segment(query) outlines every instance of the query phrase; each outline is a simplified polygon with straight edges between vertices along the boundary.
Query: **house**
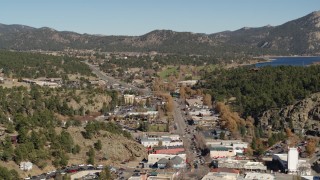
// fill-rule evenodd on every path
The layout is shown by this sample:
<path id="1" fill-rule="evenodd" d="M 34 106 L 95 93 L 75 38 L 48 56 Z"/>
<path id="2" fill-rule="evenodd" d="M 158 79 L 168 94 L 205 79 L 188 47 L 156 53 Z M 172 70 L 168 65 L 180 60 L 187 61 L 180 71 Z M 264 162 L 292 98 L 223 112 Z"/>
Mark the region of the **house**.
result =
<path id="1" fill-rule="evenodd" d="M 20 169 L 26 171 L 28 171 L 32 169 L 33 165 L 31 162 L 21 162 L 20 165 Z"/>
<path id="2" fill-rule="evenodd" d="M 197 110 L 195 109 L 191 111 L 189 111 L 189 115 L 192 116 L 211 116 L 213 113 L 208 109 L 197 109 Z M 214 119 L 218 119 L 219 118 L 213 117 Z"/>
<path id="3" fill-rule="evenodd" d="M 174 156 L 174 157 L 170 159 L 171 158 L 165 158 L 165 157 L 160 159 L 157 163 L 157 167 L 161 169 L 167 168 L 171 168 L 178 169 L 186 167 L 186 163 L 184 159 L 182 157 L 178 156 Z"/>
<path id="4" fill-rule="evenodd" d="M 217 124 L 217 120 L 219 119 L 214 116 L 192 116 L 192 121 L 193 119 L 194 124 L 204 126 L 212 126 L 216 124 Z"/>
<path id="5" fill-rule="evenodd" d="M 158 168 L 162 169 L 167 168 L 169 161 L 169 159 L 165 158 L 161 158 L 157 163 Z"/>
<path id="6" fill-rule="evenodd" d="M 173 166 L 171 167 L 177 169 L 184 168 L 186 167 L 186 161 L 182 158 L 180 156 L 176 156 L 170 160 L 170 164 Z"/>
<path id="7" fill-rule="evenodd" d="M 186 104 L 190 107 L 201 107 L 203 104 L 203 102 L 202 98 L 191 98 L 193 99 L 189 98 L 191 99 L 186 99 Z"/>

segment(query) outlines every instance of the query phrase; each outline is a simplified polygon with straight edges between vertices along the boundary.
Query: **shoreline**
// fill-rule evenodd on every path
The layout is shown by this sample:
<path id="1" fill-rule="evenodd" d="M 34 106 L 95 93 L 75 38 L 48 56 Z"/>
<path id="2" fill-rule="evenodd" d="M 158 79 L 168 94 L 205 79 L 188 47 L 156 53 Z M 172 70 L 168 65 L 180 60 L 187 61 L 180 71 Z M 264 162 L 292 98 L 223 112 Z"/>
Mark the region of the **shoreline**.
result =
<path id="1" fill-rule="evenodd" d="M 246 63 L 240 64 L 232 64 L 226 65 L 227 70 L 229 68 L 230 68 L 246 66 L 254 65 L 262 63 L 266 63 L 274 61 L 278 59 L 279 58 L 304 58 L 315 57 L 319 57 L 320 59 L 320 55 L 318 56 L 313 56 L 309 55 L 311 56 L 263 56 L 253 57 L 253 59 Z M 317 63 L 313 63 L 311 64 L 315 64 Z M 320 65 L 320 62 L 318 62 L 319 63 Z"/>
<path id="2" fill-rule="evenodd" d="M 296 55 L 290 56 L 275 56 L 269 55 L 271 56 L 262 56 L 252 57 L 254 58 L 261 59 L 276 60 L 278 58 L 297 58 L 312 57 L 320 57 L 320 55 L 311 55 L 295 56 Z"/>

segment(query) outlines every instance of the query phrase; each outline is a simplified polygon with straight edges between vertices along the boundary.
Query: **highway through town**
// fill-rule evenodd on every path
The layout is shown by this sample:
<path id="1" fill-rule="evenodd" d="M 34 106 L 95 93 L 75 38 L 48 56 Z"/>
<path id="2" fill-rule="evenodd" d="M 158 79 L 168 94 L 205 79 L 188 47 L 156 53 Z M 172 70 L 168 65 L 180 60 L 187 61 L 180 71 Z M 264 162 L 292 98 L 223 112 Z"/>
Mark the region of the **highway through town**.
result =
<path id="1" fill-rule="evenodd" d="M 182 100 L 178 99 L 175 99 L 174 104 L 174 108 L 173 117 L 175 122 L 176 128 L 174 132 L 177 134 L 179 134 L 183 142 L 185 150 L 187 157 L 187 161 L 190 163 L 191 167 L 191 171 L 181 173 L 183 174 L 183 179 L 190 179 L 199 178 L 203 176 L 209 172 L 209 169 L 205 163 L 204 159 L 201 155 L 201 151 L 198 147 L 198 142 L 197 142 L 195 137 L 198 132 L 196 130 L 194 126 L 191 126 L 186 123 L 187 120 L 186 111 L 185 111 L 180 110 L 185 108 L 185 104 Z"/>
<path id="2" fill-rule="evenodd" d="M 114 78 L 114 77 L 109 76 L 100 70 L 100 68 L 96 66 L 91 64 L 87 61 L 84 62 L 89 66 L 93 73 L 99 77 L 101 79 L 107 82 L 107 84 L 114 85 L 114 84 L 118 84 L 125 88 L 126 88 L 141 92 L 141 93 L 149 95 L 151 94 L 151 90 L 149 88 L 143 89 L 137 87 L 133 85 L 126 83 Z"/>
<path id="3" fill-rule="evenodd" d="M 186 126 L 185 119 L 183 118 L 181 110 L 179 105 L 176 99 L 174 102 L 174 110 L 173 117 L 175 121 L 176 129 L 176 133 L 180 135 L 182 137 L 184 134 L 184 130 L 185 132 Z"/>

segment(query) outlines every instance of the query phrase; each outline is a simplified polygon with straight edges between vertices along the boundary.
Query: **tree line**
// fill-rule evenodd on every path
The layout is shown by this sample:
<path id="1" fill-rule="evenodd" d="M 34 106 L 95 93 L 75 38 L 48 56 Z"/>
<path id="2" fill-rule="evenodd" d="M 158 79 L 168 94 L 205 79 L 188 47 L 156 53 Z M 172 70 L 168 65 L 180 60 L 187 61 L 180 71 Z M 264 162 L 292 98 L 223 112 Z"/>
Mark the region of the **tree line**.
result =
<path id="1" fill-rule="evenodd" d="M 242 117 L 252 116 L 253 117 L 258 117 L 263 112 L 271 108 L 280 108 L 291 104 L 306 97 L 312 93 L 319 92 L 320 90 L 320 79 L 319 75 L 320 70 L 320 66 L 301 67 L 291 66 L 280 66 L 278 67 L 265 67 L 257 69 L 250 67 L 246 67 L 227 70 L 225 69 L 216 70 L 205 74 L 203 78 L 206 82 L 200 82 L 197 86 L 207 89 L 208 91 L 213 97 L 215 101 L 219 101 L 232 100 L 233 108 L 240 113 Z"/>
<path id="2" fill-rule="evenodd" d="M 90 68 L 79 59 L 71 57 L 65 56 L 57 56 L 47 55 L 32 53 L 22 52 L 0 51 L 0 68 L 6 77 L 21 78 L 35 78 L 44 77 L 53 78 L 62 77 L 68 74 L 78 74 L 92 76 Z"/>

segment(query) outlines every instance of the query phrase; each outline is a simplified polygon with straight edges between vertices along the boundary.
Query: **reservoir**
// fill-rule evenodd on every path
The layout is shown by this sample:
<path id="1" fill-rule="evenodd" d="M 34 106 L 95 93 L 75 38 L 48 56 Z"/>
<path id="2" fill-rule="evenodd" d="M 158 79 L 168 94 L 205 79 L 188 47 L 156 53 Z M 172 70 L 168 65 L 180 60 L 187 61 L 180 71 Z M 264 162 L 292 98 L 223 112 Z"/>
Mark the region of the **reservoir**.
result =
<path id="1" fill-rule="evenodd" d="M 288 66 L 306 66 L 311 65 L 314 63 L 320 63 L 320 57 L 275 57 L 273 58 L 269 58 L 272 59 L 272 60 L 268 62 L 263 62 L 255 64 L 256 67 L 273 66 L 279 66 L 283 65 Z"/>

